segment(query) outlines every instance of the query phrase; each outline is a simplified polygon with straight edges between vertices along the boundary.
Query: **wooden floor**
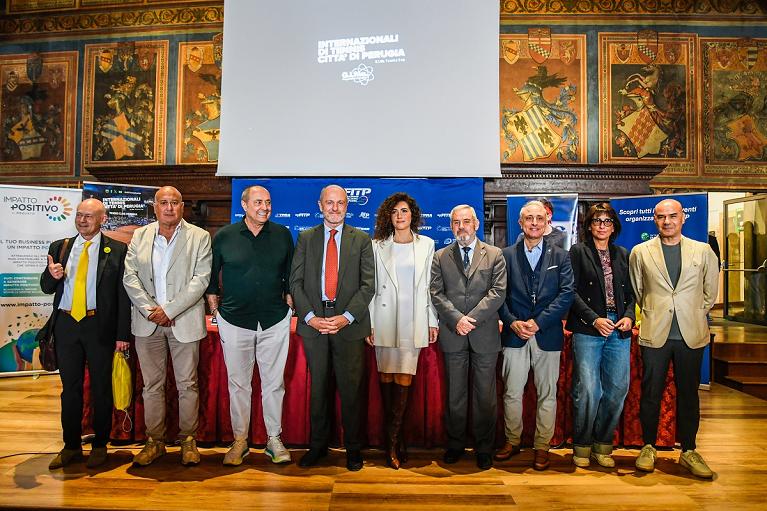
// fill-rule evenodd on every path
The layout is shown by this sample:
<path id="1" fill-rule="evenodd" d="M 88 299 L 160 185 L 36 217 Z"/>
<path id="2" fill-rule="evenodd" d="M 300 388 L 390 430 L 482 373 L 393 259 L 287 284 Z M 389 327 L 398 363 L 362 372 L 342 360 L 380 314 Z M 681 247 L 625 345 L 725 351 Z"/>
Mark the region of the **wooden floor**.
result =
<path id="1" fill-rule="evenodd" d="M 0 379 L 0 507 L 46 509 L 189 509 L 193 510 L 286 509 L 293 511 L 304 509 L 463 509 L 480 506 L 485 509 L 584 509 L 609 507 L 615 509 L 765 509 L 764 479 L 767 474 L 767 402 L 715 384 L 709 392 L 701 391 L 702 415 L 699 449 L 716 473 L 713 481 L 698 480 L 677 465 L 678 451 L 661 451 L 655 474 L 637 473 L 633 466 L 635 450 L 617 450 L 617 470 L 574 468 L 569 448 L 553 450 L 552 468 L 541 474 L 530 469 L 531 451 L 525 451 L 511 462 L 499 464 L 489 471 L 477 472 L 472 456 L 451 467 L 441 462 L 442 451 L 416 451 L 404 470 L 394 471 L 382 465 L 381 451 L 367 450 L 365 468 L 356 474 L 345 471 L 343 451 L 333 452 L 324 466 L 306 470 L 295 465 L 275 466 L 259 451 L 252 451 L 243 467 L 222 467 L 224 448 L 202 448 L 203 462 L 198 467 L 184 468 L 179 463 L 178 448 L 170 448 L 169 454 L 148 468 L 133 468 L 129 463 L 138 446 L 112 448 L 110 462 L 101 470 L 89 470 L 81 463 L 51 473 L 46 466 L 61 446 L 58 416 L 59 377 L 45 376 L 35 380 L 30 377 Z M 296 450 L 292 453 L 296 460 L 304 451 Z"/>

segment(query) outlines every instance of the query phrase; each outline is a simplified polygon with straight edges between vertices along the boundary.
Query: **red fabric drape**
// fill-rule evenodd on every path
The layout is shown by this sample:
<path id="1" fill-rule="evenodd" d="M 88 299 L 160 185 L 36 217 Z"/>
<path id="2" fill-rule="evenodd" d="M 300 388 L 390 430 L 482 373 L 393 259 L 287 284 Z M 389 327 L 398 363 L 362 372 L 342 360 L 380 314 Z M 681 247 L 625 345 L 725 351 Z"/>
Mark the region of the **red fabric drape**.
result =
<path id="1" fill-rule="evenodd" d="M 405 436 L 410 445 L 432 448 L 445 444 L 444 405 L 446 397 L 443 358 L 437 342 L 422 350 L 405 417 Z M 198 374 L 200 397 L 200 416 L 197 441 L 226 443 L 232 441 L 226 371 L 217 331 L 213 325 L 206 339 L 201 340 Z M 295 317 L 285 373 L 286 392 L 283 408 L 283 441 L 290 445 L 307 445 L 309 441 L 309 376 L 302 340 L 295 332 Z M 615 435 L 615 443 L 630 446 L 642 445 L 641 430 L 638 417 L 642 369 L 640 352 L 635 330 L 631 348 L 631 383 L 624 407 L 624 413 Z M 571 441 L 572 419 L 572 401 L 570 391 L 572 379 L 572 354 L 571 337 L 568 333 L 562 353 L 557 396 L 557 421 L 552 444 L 557 445 Z M 383 445 L 382 417 L 383 413 L 373 348 L 366 347 L 367 377 L 365 382 L 367 443 L 372 446 Z M 129 361 L 135 370 L 133 405 L 127 410 L 133 421 L 132 431 L 123 431 L 125 412 L 114 411 L 112 439 L 142 441 L 146 438 L 143 419 L 142 378 L 134 350 Z M 661 446 L 673 446 L 675 438 L 675 401 L 676 391 L 673 381 L 673 369 L 670 367 L 663 397 L 657 444 Z M 266 440 L 260 397 L 260 380 L 256 366 L 254 373 L 250 441 L 255 444 L 264 444 Z M 174 438 L 178 431 L 177 393 L 170 364 L 166 386 L 166 421 L 168 438 Z M 525 389 L 523 445 L 531 445 L 535 427 L 535 389 L 531 376 Z M 500 445 L 504 439 L 503 430 L 502 381 L 498 378 L 498 417 L 497 440 Z M 87 389 L 88 379 L 86 373 L 86 395 L 83 425 L 85 433 L 90 430 L 90 411 Z M 336 397 L 335 429 L 337 443 L 341 443 L 340 406 Z"/>

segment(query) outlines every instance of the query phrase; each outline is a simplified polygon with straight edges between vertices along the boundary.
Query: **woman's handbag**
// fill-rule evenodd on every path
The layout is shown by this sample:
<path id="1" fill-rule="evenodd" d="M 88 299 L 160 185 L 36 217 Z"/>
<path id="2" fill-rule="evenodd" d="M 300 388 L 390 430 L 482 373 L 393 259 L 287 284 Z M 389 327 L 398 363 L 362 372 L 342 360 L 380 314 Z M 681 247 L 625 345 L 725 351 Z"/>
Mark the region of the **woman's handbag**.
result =
<path id="1" fill-rule="evenodd" d="M 55 347 L 54 332 L 55 321 L 58 314 L 58 309 L 54 309 L 44 326 L 37 332 L 36 337 L 39 347 L 39 359 L 42 366 L 46 371 L 54 371 L 58 370 L 58 366 Z M 58 260 L 61 261 L 70 240 L 69 238 L 65 238 L 60 249 Z"/>

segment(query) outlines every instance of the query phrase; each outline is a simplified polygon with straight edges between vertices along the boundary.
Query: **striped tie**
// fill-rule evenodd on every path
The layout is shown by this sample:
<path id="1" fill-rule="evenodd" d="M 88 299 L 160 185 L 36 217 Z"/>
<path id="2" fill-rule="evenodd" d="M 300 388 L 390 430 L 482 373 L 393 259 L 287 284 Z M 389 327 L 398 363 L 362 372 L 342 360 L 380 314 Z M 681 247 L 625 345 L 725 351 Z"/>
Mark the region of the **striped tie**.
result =
<path id="1" fill-rule="evenodd" d="M 86 286 L 89 263 L 89 255 L 88 250 L 93 241 L 86 241 L 78 262 L 75 278 L 71 311 L 71 315 L 75 320 L 79 321 L 86 316 L 87 304 L 87 299 Z"/>

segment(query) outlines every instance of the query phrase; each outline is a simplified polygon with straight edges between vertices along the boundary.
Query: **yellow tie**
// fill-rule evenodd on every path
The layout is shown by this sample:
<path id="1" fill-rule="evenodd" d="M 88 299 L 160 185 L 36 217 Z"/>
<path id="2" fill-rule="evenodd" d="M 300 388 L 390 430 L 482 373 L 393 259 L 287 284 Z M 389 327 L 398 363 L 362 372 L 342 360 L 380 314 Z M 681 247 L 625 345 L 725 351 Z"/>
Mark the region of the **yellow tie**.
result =
<path id="1" fill-rule="evenodd" d="M 76 272 L 73 293 L 71 315 L 75 320 L 79 321 L 86 316 L 87 302 L 86 286 L 89 263 L 89 256 L 88 252 L 89 246 L 93 243 L 90 241 L 86 241 L 82 252 L 80 256 Z"/>

